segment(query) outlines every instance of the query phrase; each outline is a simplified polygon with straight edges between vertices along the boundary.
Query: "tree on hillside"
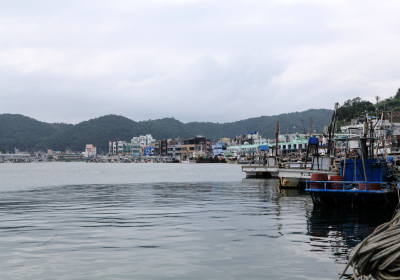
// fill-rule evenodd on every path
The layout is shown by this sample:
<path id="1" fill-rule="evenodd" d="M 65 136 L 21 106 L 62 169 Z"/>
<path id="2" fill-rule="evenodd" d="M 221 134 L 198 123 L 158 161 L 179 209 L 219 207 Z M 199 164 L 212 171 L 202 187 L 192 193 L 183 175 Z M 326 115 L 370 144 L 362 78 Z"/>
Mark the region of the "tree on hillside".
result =
<path id="1" fill-rule="evenodd" d="M 357 118 L 359 116 L 363 114 L 363 112 L 367 111 L 372 112 L 370 111 L 375 111 L 375 107 L 374 106 L 371 102 L 364 100 L 363 101 L 360 97 L 356 97 L 356 98 L 345 101 L 341 108 L 338 110 L 339 116 L 341 116 L 344 120 L 349 121 L 353 118 Z"/>
<path id="2" fill-rule="evenodd" d="M 399 98 L 400 100 L 400 88 L 399 88 L 395 96 L 395 98 Z"/>

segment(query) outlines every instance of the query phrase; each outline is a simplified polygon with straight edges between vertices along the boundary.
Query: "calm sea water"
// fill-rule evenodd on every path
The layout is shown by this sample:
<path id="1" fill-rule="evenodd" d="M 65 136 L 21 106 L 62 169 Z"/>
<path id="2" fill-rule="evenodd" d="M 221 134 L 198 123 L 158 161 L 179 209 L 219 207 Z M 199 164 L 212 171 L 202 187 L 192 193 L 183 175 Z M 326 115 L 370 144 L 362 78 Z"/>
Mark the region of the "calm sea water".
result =
<path id="1" fill-rule="evenodd" d="M 380 224 L 390 219 L 393 211 L 314 208 L 308 195 L 301 190 L 279 190 L 276 180 L 252 179 L 246 180 L 239 165 L 217 164 L 132 164 L 58 163 L 32 163 L 28 164 L 0 164 L 0 279 L 337 279 L 344 267 L 351 249 L 370 233 Z"/>

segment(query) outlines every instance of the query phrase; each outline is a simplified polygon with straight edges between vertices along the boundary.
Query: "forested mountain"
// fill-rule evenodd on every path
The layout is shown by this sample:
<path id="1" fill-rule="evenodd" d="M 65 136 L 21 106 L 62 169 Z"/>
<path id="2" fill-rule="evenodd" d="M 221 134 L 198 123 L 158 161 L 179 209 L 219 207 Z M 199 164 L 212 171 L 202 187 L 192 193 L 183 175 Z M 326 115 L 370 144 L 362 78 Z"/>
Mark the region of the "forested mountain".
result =
<path id="1" fill-rule="evenodd" d="M 345 101 L 338 111 L 338 116 L 340 121 L 350 122 L 351 120 L 356 118 L 365 116 L 365 112 L 369 112 L 371 114 L 378 114 L 383 110 L 389 110 L 400 111 L 400 87 L 396 94 L 392 97 L 383 100 L 379 100 L 378 96 L 378 102 L 375 104 L 365 100 L 363 100 L 359 97 Z"/>
<path id="2" fill-rule="evenodd" d="M 197 122 L 183 123 L 173 118 L 168 118 L 136 122 L 123 116 L 109 115 L 85 121 L 75 125 L 43 123 L 21 115 L 14 115 L 6 114 L 0 115 L 0 147 L 16 147 L 22 150 L 43 150 L 50 149 L 64 151 L 68 149 L 82 151 L 86 144 L 92 144 L 99 148 L 108 150 L 108 141 L 114 140 L 129 141 L 134 136 L 150 134 L 156 139 L 177 138 L 175 137 L 188 138 L 203 135 L 213 141 L 217 140 L 222 137 L 234 137 L 238 134 L 244 134 L 258 130 L 263 137 L 273 138 L 276 130 L 276 121 L 280 122 L 281 133 L 309 131 L 310 119 L 314 117 L 313 126 L 322 131 L 324 125 L 328 125 L 333 111 L 325 109 L 311 109 L 306 111 L 270 116 L 265 116 L 228 123 Z"/>
<path id="3" fill-rule="evenodd" d="M 18 114 L 0 114 L 0 147 L 9 151 L 13 151 L 15 147 L 24 150 L 33 150 L 36 144 L 43 139 L 67 128 L 72 126 L 72 124 L 58 123 L 49 123 L 41 122 L 31 118 Z"/>

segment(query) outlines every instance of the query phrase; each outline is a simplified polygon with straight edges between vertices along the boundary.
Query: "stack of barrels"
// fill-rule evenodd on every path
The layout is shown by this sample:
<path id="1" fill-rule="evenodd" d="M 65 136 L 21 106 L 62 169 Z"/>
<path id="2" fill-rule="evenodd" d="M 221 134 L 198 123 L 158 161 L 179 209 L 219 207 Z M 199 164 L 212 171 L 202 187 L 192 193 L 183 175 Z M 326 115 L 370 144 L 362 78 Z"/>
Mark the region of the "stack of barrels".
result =
<path id="1" fill-rule="evenodd" d="M 311 181 L 332 181 L 332 183 L 326 183 L 326 189 L 339 190 L 343 190 L 343 183 L 339 183 L 343 181 L 343 176 L 339 175 L 332 175 L 330 176 L 330 180 L 328 180 L 328 174 L 323 174 L 315 173 L 311 175 Z M 379 183 L 360 183 L 359 186 L 359 190 L 371 190 L 369 191 L 377 190 L 381 190 L 381 184 Z M 310 184 L 310 189 L 324 189 L 324 182 L 313 182 L 311 183 Z"/>
<path id="2" fill-rule="evenodd" d="M 343 180 L 343 176 L 339 175 L 333 175 L 330 177 L 330 181 L 336 181 L 336 183 L 326 183 L 326 188 L 329 189 L 338 190 L 342 190 L 343 188 L 343 184 L 338 182 Z M 328 175 L 326 174 L 321 174 L 315 173 L 311 175 L 311 181 L 329 181 L 328 179 Z M 310 183 L 310 189 L 324 189 L 324 183 L 322 182 L 312 182 L 314 183 Z"/>

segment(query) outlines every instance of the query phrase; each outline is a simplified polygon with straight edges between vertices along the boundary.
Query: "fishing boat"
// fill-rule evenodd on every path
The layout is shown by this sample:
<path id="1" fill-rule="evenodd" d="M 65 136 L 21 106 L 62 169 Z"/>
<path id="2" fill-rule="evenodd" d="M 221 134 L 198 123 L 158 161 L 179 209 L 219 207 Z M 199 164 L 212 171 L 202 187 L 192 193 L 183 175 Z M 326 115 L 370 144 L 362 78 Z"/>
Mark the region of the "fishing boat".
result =
<path id="1" fill-rule="evenodd" d="M 394 206 L 399 202 L 398 191 L 399 189 L 397 175 L 399 171 L 398 167 L 393 164 L 393 157 L 389 156 L 384 152 L 379 153 L 379 148 L 386 140 L 386 133 L 380 135 L 379 131 L 377 132 L 372 122 L 368 122 L 368 116 L 367 114 L 363 126 L 363 131 L 361 136 L 350 136 L 336 140 L 336 151 L 341 155 L 340 166 L 340 175 L 336 176 L 327 176 L 315 175 L 306 183 L 306 191 L 311 195 L 314 205 L 340 206 L 349 207 L 390 207 Z"/>
<path id="2" fill-rule="evenodd" d="M 215 157 L 209 156 L 198 156 L 197 159 L 196 163 L 227 163 L 225 157 L 221 156 L 213 156 Z"/>
<path id="3" fill-rule="evenodd" d="M 384 159 L 373 159 L 345 159 L 341 161 L 341 171 L 340 175 L 327 177 L 328 176 L 313 176 L 311 180 L 307 181 L 306 190 L 311 196 L 314 205 L 358 207 L 389 207 L 397 205 L 399 199 L 396 191 L 398 188 L 397 178 L 393 174 L 393 166 Z"/>

